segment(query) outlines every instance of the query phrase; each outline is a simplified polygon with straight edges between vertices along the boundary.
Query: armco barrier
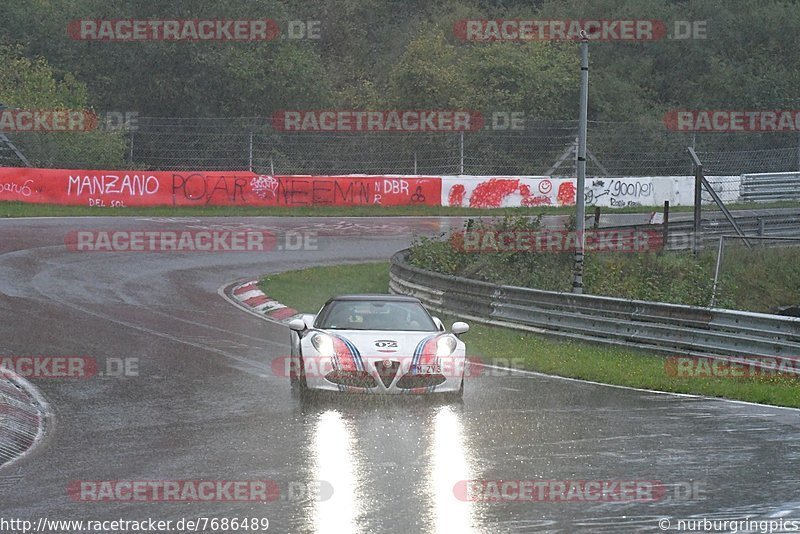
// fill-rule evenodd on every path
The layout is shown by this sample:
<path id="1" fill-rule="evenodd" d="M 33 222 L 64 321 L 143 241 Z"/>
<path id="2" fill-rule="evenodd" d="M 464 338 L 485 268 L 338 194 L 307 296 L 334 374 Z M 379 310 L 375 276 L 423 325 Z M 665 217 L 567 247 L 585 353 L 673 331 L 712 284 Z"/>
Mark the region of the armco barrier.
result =
<path id="1" fill-rule="evenodd" d="M 733 215 L 737 224 L 747 236 L 788 237 L 796 237 L 800 235 L 800 208 L 774 208 L 757 210 L 734 210 Z M 717 246 L 720 236 L 727 235 L 735 235 L 735 231 L 721 211 L 707 210 L 702 213 L 702 246 Z M 680 249 L 691 249 L 694 237 L 694 223 L 692 219 L 686 217 L 677 220 L 673 219 L 669 222 L 666 248 L 675 250 Z M 644 230 L 650 231 L 663 229 L 663 224 L 635 224 L 619 226 L 600 226 L 605 229 L 624 229 L 629 231 Z M 768 245 L 768 243 L 760 242 L 759 245 Z M 785 243 L 775 243 L 785 247 Z"/>
<path id="2" fill-rule="evenodd" d="M 741 178 L 740 195 L 741 201 L 760 201 L 764 202 L 785 201 L 796 201 L 800 200 L 800 173 L 794 172 L 787 172 L 783 173 L 744 174 Z"/>
<path id="3" fill-rule="evenodd" d="M 706 308 L 608 297 L 555 292 L 501 285 L 439 274 L 416 268 L 408 263 L 408 249 L 394 255 L 391 262 L 390 291 L 415 296 L 430 308 L 471 320 L 579 340 L 636 347 L 676 355 L 727 357 L 800 357 L 800 318 L 787 317 L 731 310 Z"/>

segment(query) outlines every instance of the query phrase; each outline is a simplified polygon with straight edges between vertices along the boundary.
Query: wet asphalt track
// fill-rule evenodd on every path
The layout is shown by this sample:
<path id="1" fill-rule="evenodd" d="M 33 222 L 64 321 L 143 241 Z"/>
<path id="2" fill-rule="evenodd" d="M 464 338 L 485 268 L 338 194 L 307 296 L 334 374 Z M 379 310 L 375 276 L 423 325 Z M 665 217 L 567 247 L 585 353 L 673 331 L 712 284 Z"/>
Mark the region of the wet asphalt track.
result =
<path id="1" fill-rule="evenodd" d="M 210 219 L 77 218 L 59 219 L 0 220 L 0 355 L 86 355 L 98 358 L 139 358 L 139 377 L 34 380 L 55 411 L 55 425 L 34 453 L 0 472 L 0 519 L 173 519 L 203 517 L 268 517 L 271 532 L 595 532 L 658 531 L 658 518 L 683 518 L 800 517 L 800 416 L 794 411 L 628 390 L 537 376 L 482 376 L 468 381 L 463 404 L 449 405 L 402 398 L 379 403 L 329 401 L 305 406 L 292 396 L 287 379 L 273 375 L 269 362 L 286 353 L 287 329 L 242 312 L 216 294 L 222 285 L 245 277 L 314 265 L 388 258 L 417 232 L 436 233 L 449 223 L 432 219 L 362 219 L 338 223 L 307 219 Z M 176 229 L 217 224 L 320 231 L 319 251 L 209 254 L 199 253 L 74 253 L 64 249 L 64 233 L 77 229 Z M 453 496 L 454 483 L 465 479 L 658 480 L 667 486 L 667 496 L 655 503 L 532 503 L 462 502 Z M 273 502 L 181 503 L 78 502 L 67 496 L 68 483 L 78 480 L 185 480 L 271 479 L 284 489 L 282 498 Z M 299 489 L 322 479 L 331 485 L 334 496 L 322 502 Z M 696 482 L 705 493 L 690 499 L 675 499 L 686 483 Z"/>

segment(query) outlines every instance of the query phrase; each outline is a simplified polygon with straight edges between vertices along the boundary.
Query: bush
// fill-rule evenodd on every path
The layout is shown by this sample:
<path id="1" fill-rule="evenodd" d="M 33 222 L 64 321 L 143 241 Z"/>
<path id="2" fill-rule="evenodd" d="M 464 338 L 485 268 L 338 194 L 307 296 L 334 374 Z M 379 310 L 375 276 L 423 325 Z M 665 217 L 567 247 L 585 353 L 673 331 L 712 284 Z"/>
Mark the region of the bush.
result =
<path id="1" fill-rule="evenodd" d="M 688 251 L 660 251 L 655 253 L 589 252 L 585 255 L 584 291 L 588 294 L 699 306 L 710 306 L 717 251 L 709 249 L 696 256 Z M 502 284 L 556 291 L 571 291 L 574 254 L 545 252 L 469 252 L 464 250 L 464 232 L 455 231 L 437 238 L 418 237 L 411 245 L 410 262 L 415 266 L 432 271 Z M 755 249 L 750 250 L 732 246 L 725 252 L 714 306 L 773 313 L 778 307 L 800 303 L 800 247 Z M 509 231 L 535 232 L 541 228 L 541 216 L 531 217 L 514 216 L 484 221 L 467 220 L 463 231 Z M 574 229 L 574 219 L 566 224 L 565 230 Z"/>

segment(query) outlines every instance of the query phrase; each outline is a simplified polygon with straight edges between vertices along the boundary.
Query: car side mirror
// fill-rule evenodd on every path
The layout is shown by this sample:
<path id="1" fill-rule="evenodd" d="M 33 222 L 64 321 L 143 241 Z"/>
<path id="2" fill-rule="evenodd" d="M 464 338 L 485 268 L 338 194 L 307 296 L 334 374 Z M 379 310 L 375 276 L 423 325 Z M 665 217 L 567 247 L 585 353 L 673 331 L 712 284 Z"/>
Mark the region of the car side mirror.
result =
<path id="1" fill-rule="evenodd" d="M 306 328 L 306 324 L 304 320 L 297 318 L 289 320 L 288 325 L 290 329 L 297 332 L 303 332 Z"/>
<path id="2" fill-rule="evenodd" d="M 466 322 L 457 321 L 452 324 L 451 330 L 453 334 L 458 335 L 468 332 L 470 327 Z"/>
<path id="3" fill-rule="evenodd" d="M 299 319 L 304 321 L 305 324 L 307 329 L 313 328 L 313 324 L 315 320 L 316 316 L 315 314 L 302 314 L 299 318 Z"/>

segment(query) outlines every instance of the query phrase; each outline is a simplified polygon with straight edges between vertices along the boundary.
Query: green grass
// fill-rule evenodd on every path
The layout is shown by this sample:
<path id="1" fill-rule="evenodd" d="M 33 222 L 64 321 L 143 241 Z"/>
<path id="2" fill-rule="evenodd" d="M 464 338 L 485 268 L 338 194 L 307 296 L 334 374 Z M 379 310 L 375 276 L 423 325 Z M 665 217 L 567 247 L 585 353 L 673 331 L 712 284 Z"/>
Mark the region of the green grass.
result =
<path id="1" fill-rule="evenodd" d="M 329 216 L 334 217 L 353 216 L 435 216 L 524 215 L 545 214 L 549 215 L 570 214 L 575 212 L 575 206 L 524 208 L 508 208 L 486 209 L 427 206 L 373 206 L 336 207 L 326 206 L 292 207 L 231 207 L 227 206 L 149 207 L 110 208 L 81 206 L 64 206 L 15 202 L 0 202 L 0 217 L 52 217 L 75 216 L 219 216 Z M 602 213 L 649 213 L 661 209 L 643 206 L 620 208 L 602 208 Z M 757 208 L 782 207 L 796 207 L 797 203 L 758 204 Z M 732 209 L 753 209 L 753 205 L 740 204 L 728 206 Z M 692 211 L 692 206 L 671 207 L 671 211 Z"/>
<path id="2" fill-rule="evenodd" d="M 679 378 L 671 376 L 666 370 L 665 357 L 634 349 L 559 340 L 539 335 L 473 323 L 470 332 L 464 336 L 469 355 L 486 362 L 509 362 L 512 366 L 556 375 L 640 388 L 727 398 L 781 406 L 800 407 L 800 380 L 776 377 L 730 379 L 720 378 Z M 389 263 L 373 263 L 319 267 L 267 276 L 258 284 L 267 294 L 285 304 L 304 312 L 315 313 L 327 299 L 334 295 L 348 293 L 387 293 Z M 448 325 L 454 318 L 441 317 Z"/>
<path id="3" fill-rule="evenodd" d="M 352 216 L 456 216 L 501 215 L 568 214 L 574 212 L 574 207 L 531 208 L 508 208 L 486 209 L 464 208 L 432 206 L 359 206 L 345 207 L 323 206 L 273 207 L 251 207 L 209 206 L 104 208 L 100 207 L 43 205 L 14 202 L 0 202 L 0 217 L 69 216 L 246 216 L 329 216 L 333 217 Z M 614 213 L 649 212 L 654 208 L 622 208 Z"/>
<path id="4" fill-rule="evenodd" d="M 723 254 L 720 272 L 722 273 L 718 295 L 718 301 L 731 303 L 737 309 L 741 309 L 773 313 L 780 307 L 790 305 L 800 305 L 800 247 L 772 248 L 761 248 L 756 244 L 752 250 L 745 249 L 744 245 L 733 240 L 727 240 Z"/>
<path id="5" fill-rule="evenodd" d="M 271 297 L 304 313 L 316 313 L 329 298 L 337 295 L 355 293 L 387 293 L 389 281 L 388 272 L 388 263 L 380 262 L 324 267 L 318 267 L 267 276 L 259 282 L 259 288 Z"/>

